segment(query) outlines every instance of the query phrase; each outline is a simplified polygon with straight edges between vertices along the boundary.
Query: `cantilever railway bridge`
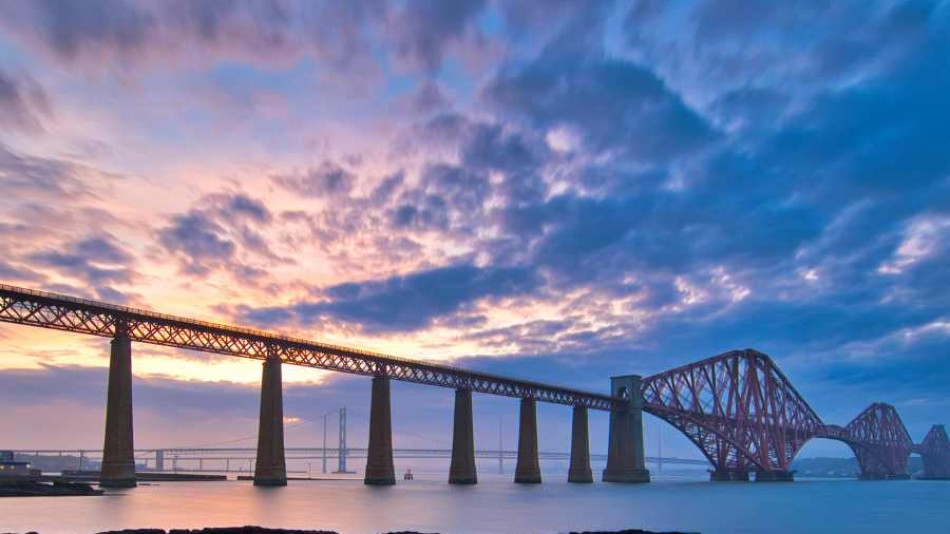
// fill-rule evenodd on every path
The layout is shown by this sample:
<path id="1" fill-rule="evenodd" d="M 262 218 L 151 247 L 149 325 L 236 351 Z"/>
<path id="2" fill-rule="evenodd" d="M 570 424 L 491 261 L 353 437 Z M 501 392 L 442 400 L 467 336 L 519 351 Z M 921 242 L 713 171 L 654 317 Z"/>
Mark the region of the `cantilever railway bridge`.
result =
<path id="1" fill-rule="evenodd" d="M 923 455 L 926 477 L 950 477 L 950 442 L 942 425 L 935 425 L 921 444 L 914 443 L 893 406 L 875 402 L 845 426 L 825 424 L 768 356 L 751 349 L 729 352 L 645 378 L 637 376 L 613 377 L 608 395 L 388 356 L 357 349 L 277 335 L 263 331 L 211 323 L 0 284 L 0 321 L 112 338 L 106 432 L 101 482 L 119 485 L 134 485 L 131 394 L 131 341 L 141 342 L 263 360 L 260 431 L 258 437 L 256 484 L 286 484 L 285 453 L 283 439 L 280 364 L 285 363 L 373 377 L 366 483 L 394 484 L 389 401 L 389 379 L 456 389 L 456 398 L 450 483 L 472 483 L 476 481 L 472 424 L 472 392 L 521 398 L 519 442 L 515 482 L 540 482 L 535 407 L 536 401 L 574 406 L 569 481 L 592 482 L 587 421 L 588 409 L 610 411 L 610 436 L 604 480 L 612 482 L 644 482 L 650 479 L 644 465 L 641 412 L 647 412 L 669 423 L 690 439 L 713 465 L 712 480 L 748 480 L 751 472 L 760 480 L 791 480 L 790 463 L 804 444 L 814 438 L 835 439 L 850 445 L 858 460 L 862 478 L 906 478 L 909 454 Z"/>

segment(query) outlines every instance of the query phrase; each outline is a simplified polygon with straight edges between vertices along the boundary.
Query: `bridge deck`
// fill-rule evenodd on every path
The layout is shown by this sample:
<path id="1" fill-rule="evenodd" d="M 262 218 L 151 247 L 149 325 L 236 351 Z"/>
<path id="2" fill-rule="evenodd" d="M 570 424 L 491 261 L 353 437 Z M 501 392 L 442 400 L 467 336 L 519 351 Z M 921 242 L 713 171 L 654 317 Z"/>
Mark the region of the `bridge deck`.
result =
<path id="1" fill-rule="evenodd" d="M 40 291 L 0 284 L 0 321 L 112 338 L 118 333 L 126 333 L 133 341 L 261 360 L 277 356 L 285 363 L 366 376 L 387 376 L 396 380 L 445 387 L 470 389 L 474 392 L 518 398 L 533 398 L 541 402 L 584 406 L 591 409 L 612 410 L 619 406 L 610 396 L 535 382 L 390 356 L 360 349 L 323 343 L 280 335 L 260 330 L 213 323 Z"/>

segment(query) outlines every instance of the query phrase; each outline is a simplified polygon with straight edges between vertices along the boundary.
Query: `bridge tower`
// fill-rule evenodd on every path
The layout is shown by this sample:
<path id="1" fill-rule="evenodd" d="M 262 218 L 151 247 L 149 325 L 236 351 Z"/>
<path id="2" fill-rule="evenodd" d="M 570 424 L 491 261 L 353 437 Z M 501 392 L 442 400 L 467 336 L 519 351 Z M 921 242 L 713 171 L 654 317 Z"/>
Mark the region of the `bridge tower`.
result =
<path id="1" fill-rule="evenodd" d="M 338 453 L 338 469 L 334 473 L 341 474 L 351 473 L 347 470 L 347 457 L 348 453 L 347 442 L 347 425 L 346 406 L 340 408 L 339 413 Z"/>
<path id="2" fill-rule="evenodd" d="M 611 377 L 611 393 L 613 397 L 622 399 L 624 403 L 621 409 L 610 412 L 609 443 L 607 466 L 603 473 L 602 480 L 606 482 L 633 483 L 644 483 L 650 481 L 650 474 L 645 465 L 645 454 L 642 417 L 644 401 L 641 388 L 642 377 L 637 375 Z"/>

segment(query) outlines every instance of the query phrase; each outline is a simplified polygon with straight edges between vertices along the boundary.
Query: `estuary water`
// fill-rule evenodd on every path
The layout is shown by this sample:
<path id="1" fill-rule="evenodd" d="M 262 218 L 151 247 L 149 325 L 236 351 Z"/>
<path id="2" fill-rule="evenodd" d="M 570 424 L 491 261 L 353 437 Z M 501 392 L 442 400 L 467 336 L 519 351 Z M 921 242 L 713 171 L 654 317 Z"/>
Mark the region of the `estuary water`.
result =
<path id="1" fill-rule="evenodd" d="M 108 530 L 149 527 L 170 528 L 252 525 L 289 528 L 334 530 L 347 534 L 377 533 L 401 530 L 449 533 L 555 533 L 573 530 L 640 528 L 656 530 L 678 530 L 716 534 L 739 533 L 843 533 L 950 532 L 950 482 L 917 481 L 800 480 L 793 483 L 713 483 L 695 478 L 658 477 L 649 485 L 567 484 L 561 476 L 550 475 L 544 484 L 532 486 L 514 485 L 509 475 L 481 475 L 478 486 L 460 487 L 445 484 L 444 475 L 417 475 L 415 481 L 401 481 L 394 487 L 366 487 L 357 479 L 293 481 L 286 488 L 256 488 L 244 481 L 158 483 L 112 492 L 104 497 L 0 498 L 0 532 L 38 531 L 42 534 L 85 534 Z"/>

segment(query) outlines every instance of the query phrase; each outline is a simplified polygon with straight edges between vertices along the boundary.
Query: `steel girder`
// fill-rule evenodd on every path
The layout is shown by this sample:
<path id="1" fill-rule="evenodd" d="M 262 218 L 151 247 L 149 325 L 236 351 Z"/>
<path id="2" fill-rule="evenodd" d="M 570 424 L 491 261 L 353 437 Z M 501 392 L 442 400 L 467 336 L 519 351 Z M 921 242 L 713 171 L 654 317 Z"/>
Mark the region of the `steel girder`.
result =
<path id="1" fill-rule="evenodd" d="M 465 388 L 480 393 L 519 398 L 533 398 L 537 401 L 606 410 L 620 409 L 621 403 L 609 396 L 456 368 L 393 357 L 362 350 L 282 336 L 258 330 L 222 325 L 0 284 L 0 321 L 41 327 L 112 338 L 118 331 L 126 331 L 133 341 L 261 360 L 276 356 L 286 363 L 367 376 L 385 376 L 397 380 L 453 388 Z"/>

